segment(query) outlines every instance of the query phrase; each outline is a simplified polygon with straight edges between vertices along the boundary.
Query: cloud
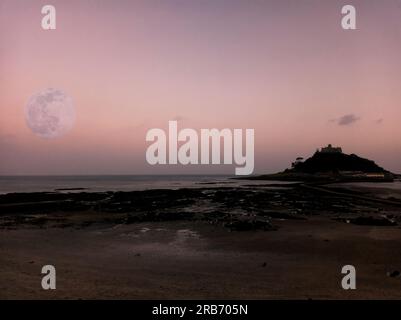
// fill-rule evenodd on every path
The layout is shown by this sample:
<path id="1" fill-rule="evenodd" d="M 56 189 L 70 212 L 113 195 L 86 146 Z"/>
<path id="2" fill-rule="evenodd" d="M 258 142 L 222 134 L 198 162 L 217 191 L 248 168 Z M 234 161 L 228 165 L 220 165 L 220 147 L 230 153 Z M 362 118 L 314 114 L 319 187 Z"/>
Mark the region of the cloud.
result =
<path id="1" fill-rule="evenodd" d="M 343 126 L 347 126 L 352 124 L 360 120 L 360 117 L 357 116 L 353 114 L 348 114 L 336 119 L 332 120 L 338 124 L 338 125 Z"/>

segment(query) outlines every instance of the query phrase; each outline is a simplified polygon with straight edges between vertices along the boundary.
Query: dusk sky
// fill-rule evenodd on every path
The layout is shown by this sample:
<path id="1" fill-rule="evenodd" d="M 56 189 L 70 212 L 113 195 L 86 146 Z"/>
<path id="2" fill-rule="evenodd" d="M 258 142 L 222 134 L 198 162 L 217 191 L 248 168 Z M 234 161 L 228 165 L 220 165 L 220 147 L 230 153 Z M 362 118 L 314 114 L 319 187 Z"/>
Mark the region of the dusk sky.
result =
<path id="1" fill-rule="evenodd" d="M 233 173 L 233 166 L 151 166 L 146 163 L 145 154 L 148 144 L 145 140 L 146 132 L 153 127 L 167 130 L 169 120 L 178 120 L 178 128 L 250 128 L 255 129 L 255 173 L 272 172 L 286 169 L 297 156 L 309 157 L 316 149 L 329 143 L 342 147 L 345 153 L 353 153 L 372 159 L 388 170 L 401 173 L 401 1 L 392 1 L 250 0 L 182 0 L 104 1 L 72 0 L 66 1 L 0 0 L 0 174 L 114 174 Z M 24 108 L 32 95 L 49 87 L 61 89 L 71 97 L 75 106 L 76 122 L 72 130 L 60 138 L 44 139 L 34 134 L 26 124 Z M 342 30 L 341 25 L 341 7 L 346 4 L 355 5 L 357 12 L 357 30 Z M 47 4 L 55 5 L 57 12 L 57 30 L 41 29 L 41 7 Z"/>

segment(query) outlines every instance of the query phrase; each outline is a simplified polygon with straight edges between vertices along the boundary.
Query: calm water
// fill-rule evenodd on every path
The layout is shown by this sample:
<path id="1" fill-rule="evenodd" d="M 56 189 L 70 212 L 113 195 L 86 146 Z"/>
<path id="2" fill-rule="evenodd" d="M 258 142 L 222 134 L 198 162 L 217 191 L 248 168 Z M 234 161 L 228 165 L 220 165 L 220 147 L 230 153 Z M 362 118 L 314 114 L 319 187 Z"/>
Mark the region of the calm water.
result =
<path id="1" fill-rule="evenodd" d="M 345 183 L 341 185 L 348 186 L 362 187 L 369 188 L 380 188 L 392 190 L 401 190 L 401 181 L 395 180 L 397 181 L 391 182 L 385 182 L 379 183 L 369 182 L 365 182 Z"/>
<path id="2" fill-rule="evenodd" d="M 211 187 L 234 186 L 257 185 L 280 184 L 286 185 L 288 182 L 268 181 L 257 181 L 235 180 L 229 179 L 233 176 L 213 175 L 214 176 L 197 175 L 181 175 L 177 176 L 143 175 L 128 175 L 124 176 L 0 176 L 0 194 L 16 192 L 40 192 L 45 191 L 50 192 L 54 191 L 65 192 L 74 192 L 74 190 L 56 190 L 61 189 L 83 188 L 85 190 L 75 190 L 75 192 L 130 191 L 152 189 L 169 189 L 188 188 Z"/>

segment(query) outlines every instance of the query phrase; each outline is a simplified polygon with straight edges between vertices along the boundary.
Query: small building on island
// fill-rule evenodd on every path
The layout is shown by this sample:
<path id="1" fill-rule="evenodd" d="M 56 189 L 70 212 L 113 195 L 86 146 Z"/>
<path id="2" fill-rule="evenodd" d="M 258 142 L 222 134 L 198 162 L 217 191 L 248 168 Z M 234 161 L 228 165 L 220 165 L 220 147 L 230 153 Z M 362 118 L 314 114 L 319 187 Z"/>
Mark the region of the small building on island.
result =
<path id="1" fill-rule="evenodd" d="M 340 147 L 334 147 L 330 144 L 329 143 L 327 147 L 322 147 L 320 151 L 322 153 L 342 153 L 342 148 Z"/>

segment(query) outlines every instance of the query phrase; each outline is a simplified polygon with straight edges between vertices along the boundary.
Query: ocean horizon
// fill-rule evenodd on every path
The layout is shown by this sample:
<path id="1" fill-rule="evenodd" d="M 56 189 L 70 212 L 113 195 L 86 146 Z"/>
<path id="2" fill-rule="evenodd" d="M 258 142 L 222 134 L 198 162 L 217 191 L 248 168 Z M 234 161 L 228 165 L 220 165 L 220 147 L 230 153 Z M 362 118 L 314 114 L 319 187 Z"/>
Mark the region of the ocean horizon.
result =
<path id="1" fill-rule="evenodd" d="M 279 184 L 285 184 L 289 182 L 277 181 L 252 181 L 232 179 L 235 175 L 224 175 L 220 174 L 210 175 L 191 175 L 187 174 L 185 175 L 26 175 L 0 176 L 0 194 L 15 193 L 44 192 L 94 192 L 117 191 L 137 191 L 151 189 L 168 189 L 191 188 L 198 188 L 203 186 L 214 187 L 230 186 L 237 187 L 242 185 Z"/>

